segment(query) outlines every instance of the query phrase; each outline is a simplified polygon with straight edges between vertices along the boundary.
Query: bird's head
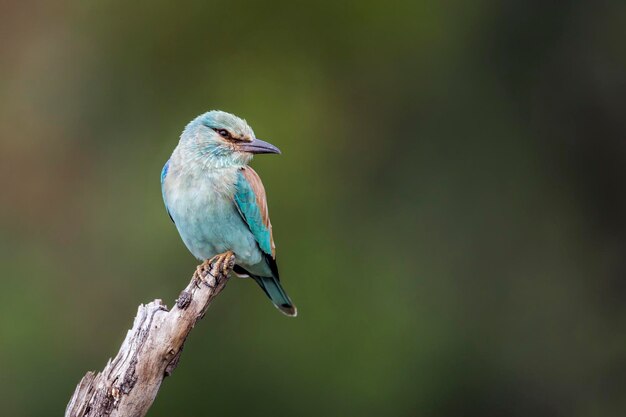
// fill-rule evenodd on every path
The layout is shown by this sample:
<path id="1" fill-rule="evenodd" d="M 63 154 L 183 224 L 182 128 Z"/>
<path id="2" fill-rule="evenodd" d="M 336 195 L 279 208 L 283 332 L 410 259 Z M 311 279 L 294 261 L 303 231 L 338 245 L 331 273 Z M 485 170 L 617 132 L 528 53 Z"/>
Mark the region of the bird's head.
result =
<path id="1" fill-rule="evenodd" d="M 199 116 L 190 122 L 182 133 L 180 144 L 196 153 L 198 157 L 205 158 L 217 166 L 245 165 L 251 160 L 254 154 L 269 153 L 281 153 L 278 148 L 269 143 L 256 138 L 253 131 L 246 121 L 232 114 L 217 110 L 213 110 Z"/>

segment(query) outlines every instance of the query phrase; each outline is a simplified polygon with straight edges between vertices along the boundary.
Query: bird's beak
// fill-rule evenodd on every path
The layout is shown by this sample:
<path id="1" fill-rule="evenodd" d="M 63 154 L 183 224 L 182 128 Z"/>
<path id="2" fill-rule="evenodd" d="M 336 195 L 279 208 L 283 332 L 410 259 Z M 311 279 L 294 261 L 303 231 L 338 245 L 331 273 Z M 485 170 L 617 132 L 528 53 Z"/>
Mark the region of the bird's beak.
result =
<path id="1" fill-rule="evenodd" d="M 239 145 L 239 150 L 245 152 L 256 154 L 272 153 L 277 154 L 281 153 L 279 149 L 275 146 L 269 143 L 259 139 L 255 139 L 251 142 L 243 143 Z"/>

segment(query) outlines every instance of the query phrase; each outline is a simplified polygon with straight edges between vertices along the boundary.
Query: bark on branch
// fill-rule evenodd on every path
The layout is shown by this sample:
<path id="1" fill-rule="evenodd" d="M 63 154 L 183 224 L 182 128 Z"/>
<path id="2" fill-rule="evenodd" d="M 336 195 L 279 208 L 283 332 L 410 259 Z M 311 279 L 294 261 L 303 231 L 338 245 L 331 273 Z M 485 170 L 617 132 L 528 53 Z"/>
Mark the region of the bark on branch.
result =
<path id="1" fill-rule="evenodd" d="M 102 373 L 88 372 L 79 383 L 66 409 L 65 417 L 109 416 L 114 417 L 141 417 L 145 415 L 155 399 L 163 379 L 171 374 L 177 365 L 187 336 L 198 320 L 202 318 L 212 301 L 225 286 L 235 261 L 233 253 L 228 252 L 203 263 L 197 269 L 190 283 L 181 293 L 171 311 L 157 299 L 146 305 L 140 305 L 132 328 L 128 333 L 117 355 L 109 360 Z"/>

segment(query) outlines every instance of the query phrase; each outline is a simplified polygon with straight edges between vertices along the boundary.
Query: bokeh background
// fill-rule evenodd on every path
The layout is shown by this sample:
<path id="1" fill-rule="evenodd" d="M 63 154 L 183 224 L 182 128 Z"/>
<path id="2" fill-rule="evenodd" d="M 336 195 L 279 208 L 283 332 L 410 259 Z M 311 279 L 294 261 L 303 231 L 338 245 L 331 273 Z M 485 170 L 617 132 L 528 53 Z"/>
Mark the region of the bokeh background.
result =
<path id="1" fill-rule="evenodd" d="M 602 1 L 319 1 L 315 2 L 163 1 L 101 1 L 9 1 L 0 3 L 0 399 L 3 416 L 59 416 L 84 372 L 102 368 L 119 347 L 139 304 L 160 297 L 170 306 L 193 272 L 196 262 L 183 246 L 162 205 L 159 176 L 186 122 L 204 111 L 221 108 L 246 118 L 259 136 L 282 148 L 282 156 L 258 156 L 253 162 L 267 189 L 283 281 L 301 313 L 296 320 L 280 316 L 252 281 L 232 280 L 191 335 L 178 369 L 165 382 L 149 416 L 487 416 L 626 416 L 626 3 Z"/>

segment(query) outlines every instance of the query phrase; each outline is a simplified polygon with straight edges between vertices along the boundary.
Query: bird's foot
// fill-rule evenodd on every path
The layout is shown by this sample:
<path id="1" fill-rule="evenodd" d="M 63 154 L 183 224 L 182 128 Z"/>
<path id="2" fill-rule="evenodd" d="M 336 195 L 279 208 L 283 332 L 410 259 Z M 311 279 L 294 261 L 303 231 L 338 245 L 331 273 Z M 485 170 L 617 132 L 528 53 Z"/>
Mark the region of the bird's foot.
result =
<path id="1" fill-rule="evenodd" d="M 231 251 L 227 251 L 227 252 L 217 255 L 211 259 L 205 260 L 202 264 L 198 265 L 194 274 L 194 283 L 198 288 L 202 282 L 210 288 L 213 289 L 217 286 L 219 278 L 229 275 L 228 274 L 234 265 L 235 259 L 234 253 Z"/>
<path id="2" fill-rule="evenodd" d="M 211 262 L 212 266 L 219 275 L 223 276 L 227 276 L 234 266 L 235 259 L 235 255 L 232 251 L 228 251 L 214 257 Z"/>
<path id="3" fill-rule="evenodd" d="M 200 283 L 205 282 L 210 275 L 211 267 L 210 260 L 206 259 L 202 264 L 198 265 L 194 273 L 193 277 L 194 281 L 194 285 L 198 288 L 200 288 Z"/>

